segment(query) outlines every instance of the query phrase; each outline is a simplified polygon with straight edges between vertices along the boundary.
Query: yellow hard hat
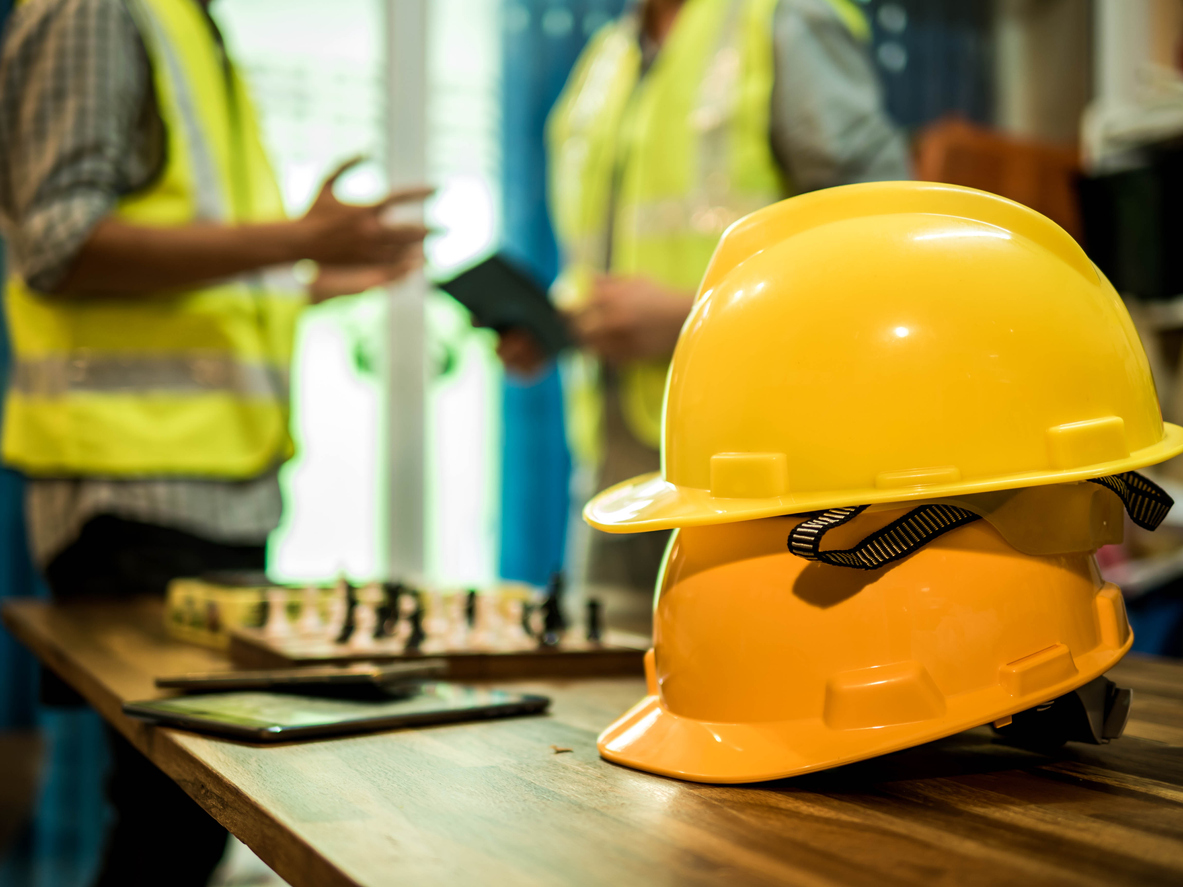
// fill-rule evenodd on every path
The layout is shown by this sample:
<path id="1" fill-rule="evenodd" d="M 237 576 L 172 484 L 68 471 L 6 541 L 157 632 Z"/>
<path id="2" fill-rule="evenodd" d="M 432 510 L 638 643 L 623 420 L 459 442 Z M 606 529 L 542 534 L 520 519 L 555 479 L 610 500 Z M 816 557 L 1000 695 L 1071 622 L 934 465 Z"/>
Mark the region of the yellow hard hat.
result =
<path id="1" fill-rule="evenodd" d="M 850 506 L 969 495 L 1123 474 L 1183 453 L 1183 428 L 1163 422 L 1146 356 L 1122 300 L 1071 237 L 1046 217 L 1002 197 L 954 186 L 910 181 L 845 186 L 795 197 L 756 212 L 729 228 L 716 250 L 675 351 L 666 390 L 661 473 L 635 479 L 601 493 L 584 510 L 589 524 L 612 533 L 712 524 Z"/>
<path id="2" fill-rule="evenodd" d="M 599 736 L 599 751 L 610 761 L 665 775 L 718 783 L 766 780 L 822 769 L 909 747 L 1026 711 L 1082 687 L 1112 667 L 1133 643 L 1119 589 L 1099 579 L 1091 551 L 1033 556 L 1014 551 L 988 521 L 979 520 L 950 531 L 888 569 L 864 572 L 795 557 L 784 544 L 805 518 L 776 518 L 678 530 L 667 552 L 655 608 L 654 650 L 646 657 L 648 696 Z M 907 506 L 860 515 L 831 531 L 837 545 L 848 547 L 900 520 Z M 1104 736 L 1119 735 L 1123 719 L 1112 730 L 1107 708 Z"/>

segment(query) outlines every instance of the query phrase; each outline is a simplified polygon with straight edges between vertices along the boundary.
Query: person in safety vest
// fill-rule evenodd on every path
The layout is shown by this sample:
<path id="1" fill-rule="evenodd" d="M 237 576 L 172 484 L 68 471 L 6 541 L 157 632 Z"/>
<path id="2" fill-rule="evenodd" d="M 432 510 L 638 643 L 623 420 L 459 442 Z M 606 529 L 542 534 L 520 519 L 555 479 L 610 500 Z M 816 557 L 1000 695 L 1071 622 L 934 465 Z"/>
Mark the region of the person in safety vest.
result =
<path id="1" fill-rule="evenodd" d="M 572 488 L 579 507 L 592 491 L 658 468 L 662 397 L 669 358 L 715 244 L 726 227 L 747 213 L 793 194 L 844 184 L 910 177 L 905 144 L 883 111 L 880 89 L 867 49 L 869 26 L 852 0 L 644 0 L 594 35 L 577 63 L 548 121 L 550 207 L 563 265 L 552 292 L 585 350 L 563 366 L 569 442 L 577 468 Z M 596 534 L 569 547 L 568 562 L 588 582 L 652 590 L 667 534 L 614 537 Z M 514 330 L 502 336 L 498 352 L 509 370 L 529 374 L 540 368 L 539 350 L 525 332 Z"/>
<path id="2" fill-rule="evenodd" d="M 3 458 L 29 477 L 27 511 L 32 549 L 56 598 L 162 592 L 171 578 L 217 570 L 262 570 L 267 536 L 281 516 L 277 467 L 290 456 L 287 379 L 296 318 L 306 304 L 401 278 L 421 261 L 422 225 L 386 225 L 383 211 L 394 202 L 422 200 L 427 189 L 400 191 L 373 205 L 348 205 L 334 198 L 332 176 L 302 218 L 286 218 L 249 96 L 203 0 L 28 0 L 12 12 L 0 60 L 0 209 L 11 262 L 4 300 L 13 357 L 3 417 Z M 99 884 L 204 884 L 224 851 L 226 831 L 112 730 L 114 769 L 109 792 L 117 812 Z M 319 274 L 306 292 L 290 271 L 301 259 L 319 262 Z"/>

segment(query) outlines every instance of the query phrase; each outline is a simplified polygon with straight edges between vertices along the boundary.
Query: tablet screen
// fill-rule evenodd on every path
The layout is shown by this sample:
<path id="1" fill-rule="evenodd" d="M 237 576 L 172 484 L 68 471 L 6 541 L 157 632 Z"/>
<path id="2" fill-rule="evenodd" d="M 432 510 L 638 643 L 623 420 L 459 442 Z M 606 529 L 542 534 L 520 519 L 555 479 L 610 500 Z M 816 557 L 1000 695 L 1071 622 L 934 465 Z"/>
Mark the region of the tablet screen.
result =
<path id="1" fill-rule="evenodd" d="M 504 691 L 442 682 L 425 682 L 418 693 L 396 699 L 356 700 L 251 691 L 206 694 L 125 704 L 124 712 L 132 716 L 186 729 L 267 741 L 423 725 L 544 711 L 550 702 L 546 697 L 520 695 Z"/>

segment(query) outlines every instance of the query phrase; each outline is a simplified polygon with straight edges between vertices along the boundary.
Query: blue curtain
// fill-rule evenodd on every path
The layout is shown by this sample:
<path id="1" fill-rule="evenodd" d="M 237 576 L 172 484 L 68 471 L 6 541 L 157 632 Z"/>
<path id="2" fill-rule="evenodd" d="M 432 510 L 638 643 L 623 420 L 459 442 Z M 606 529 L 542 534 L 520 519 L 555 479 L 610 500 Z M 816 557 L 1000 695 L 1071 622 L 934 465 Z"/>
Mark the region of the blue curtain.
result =
<path id="1" fill-rule="evenodd" d="M 557 273 L 558 259 L 554 237 L 545 207 L 546 163 L 543 134 L 545 120 L 588 36 L 623 9 L 624 0 L 571 0 L 567 3 L 522 0 L 506 4 L 503 14 L 503 80 L 502 139 L 505 248 L 541 281 L 550 283 Z M 568 491 L 570 460 L 564 434 L 562 394 L 557 373 L 553 371 L 527 384 L 507 379 L 503 392 L 503 431 L 500 570 L 503 577 L 541 584 L 562 564 L 569 506 Z"/>
<path id="2" fill-rule="evenodd" d="M 872 53 L 884 87 L 887 108 L 895 121 L 906 128 L 918 127 L 946 114 L 955 114 L 986 125 L 993 122 L 993 45 L 991 33 L 992 0 L 963 0 L 953 3 L 942 0 L 859 0 L 872 26 Z"/>

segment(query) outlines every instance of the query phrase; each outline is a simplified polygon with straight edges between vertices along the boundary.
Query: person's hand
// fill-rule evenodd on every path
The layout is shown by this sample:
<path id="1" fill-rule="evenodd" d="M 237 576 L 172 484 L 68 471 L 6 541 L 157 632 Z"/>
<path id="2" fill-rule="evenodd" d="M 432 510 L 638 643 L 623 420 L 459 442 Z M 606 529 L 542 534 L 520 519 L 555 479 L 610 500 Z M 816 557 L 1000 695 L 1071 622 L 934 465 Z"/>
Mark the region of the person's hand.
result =
<path id="1" fill-rule="evenodd" d="M 500 334 L 496 352 L 506 369 L 512 374 L 520 377 L 529 378 L 536 376 L 546 365 L 547 357 L 532 334 L 523 329 L 513 328 Z"/>
<path id="2" fill-rule="evenodd" d="M 392 192 L 383 199 L 371 204 L 350 204 L 339 201 L 333 192 L 334 184 L 351 168 L 362 160 L 356 158 L 340 166 L 323 184 L 316 199 L 303 217 L 294 222 L 299 235 L 301 258 L 313 259 L 322 265 L 399 267 L 419 250 L 428 229 L 421 223 L 388 223 L 382 217 L 390 207 L 400 204 L 421 201 L 433 193 L 433 188 L 420 186 Z"/>
<path id="3" fill-rule="evenodd" d="M 402 260 L 390 264 L 353 266 L 337 265 L 320 265 L 316 276 L 307 288 L 311 304 L 318 304 L 334 297 L 355 294 L 396 281 L 422 266 L 424 259 L 421 244 L 407 251 Z"/>
<path id="4" fill-rule="evenodd" d="M 693 293 L 665 287 L 647 278 L 601 275 L 594 279 L 589 298 L 585 304 L 569 314 L 570 325 L 575 336 L 582 345 L 609 362 L 615 363 L 667 356 L 672 352 L 684 322 L 693 304 Z"/>

